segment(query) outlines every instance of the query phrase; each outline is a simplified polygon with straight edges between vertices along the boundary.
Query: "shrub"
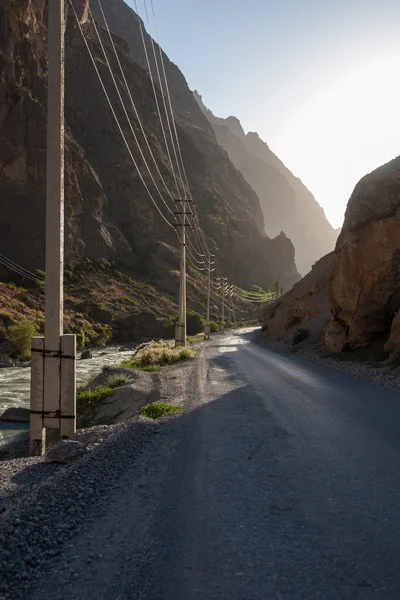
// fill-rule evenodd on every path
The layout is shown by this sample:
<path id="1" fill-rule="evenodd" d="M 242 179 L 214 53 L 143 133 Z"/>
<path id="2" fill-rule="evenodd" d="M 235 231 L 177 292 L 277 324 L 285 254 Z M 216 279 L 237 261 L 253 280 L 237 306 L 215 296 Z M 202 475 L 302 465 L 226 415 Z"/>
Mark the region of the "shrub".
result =
<path id="1" fill-rule="evenodd" d="M 175 363 L 194 356 L 194 352 L 191 348 L 185 347 L 177 347 L 175 348 L 173 343 L 163 342 L 151 342 L 138 352 L 134 357 L 123 362 L 121 365 L 128 368 L 133 368 L 142 369 L 145 367 L 160 367 Z"/>
<path id="2" fill-rule="evenodd" d="M 96 337 L 96 344 L 99 346 L 105 346 L 111 339 L 113 335 L 112 329 L 109 326 L 105 325 L 100 325 L 96 328 L 95 333 L 97 334 Z"/>
<path id="3" fill-rule="evenodd" d="M 123 385 L 129 381 L 130 377 L 125 373 L 115 373 L 115 374 L 108 376 L 106 382 L 106 386 L 114 389 L 118 387 Z"/>
<path id="4" fill-rule="evenodd" d="M 210 323 L 211 333 L 215 333 L 219 331 L 220 329 L 220 325 L 214 321 L 210 321 Z"/>
<path id="5" fill-rule="evenodd" d="M 31 337 L 38 335 L 39 331 L 34 323 L 28 320 L 24 320 L 10 327 L 9 328 L 7 334 L 8 339 L 16 349 L 16 352 L 20 358 L 29 358 L 31 355 Z"/>
<path id="6" fill-rule="evenodd" d="M 137 414 L 144 416 L 148 418 L 156 419 L 169 414 L 175 414 L 179 413 L 181 409 L 178 406 L 164 403 L 151 403 L 140 408 Z"/>
<path id="7" fill-rule="evenodd" d="M 95 407 L 100 401 L 109 395 L 114 391 L 112 387 L 106 386 L 99 386 L 92 390 L 90 389 L 82 390 L 78 391 L 77 396 L 77 402 L 78 408 L 90 407 L 91 408 Z"/>
<path id="8" fill-rule="evenodd" d="M 299 327 L 293 331 L 292 341 L 294 345 L 298 344 L 306 339 L 309 335 L 309 331 L 307 328 L 303 327 Z"/>
<path id="9" fill-rule="evenodd" d="M 205 318 L 198 313 L 191 311 L 187 311 L 187 335 L 195 335 L 204 331 L 205 323 Z"/>

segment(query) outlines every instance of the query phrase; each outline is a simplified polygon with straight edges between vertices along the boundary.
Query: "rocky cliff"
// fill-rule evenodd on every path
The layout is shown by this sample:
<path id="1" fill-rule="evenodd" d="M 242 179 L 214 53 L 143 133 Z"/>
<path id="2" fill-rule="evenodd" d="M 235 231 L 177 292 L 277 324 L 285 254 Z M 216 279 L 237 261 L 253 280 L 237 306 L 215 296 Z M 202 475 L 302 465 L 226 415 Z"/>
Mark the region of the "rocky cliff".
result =
<path id="1" fill-rule="evenodd" d="M 74 19 L 69 11 L 66 34 L 66 169 L 66 263 L 102 258 L 120 263 L 135 277 L 150 279 L 156 286 L 177 269 L 176 236 L 160 217 L 148 198 L 114 121 Z M 0 193 L 3 217 L 0 222 L 0 252 L 29 269 L 44 268 L 44 226 L 46 147 L 46 4 L 46 0 L 0 0 Z M 287 289 L 298 279 L 292 243 L 283 235 L 271 240 L 264 233 L 262 214 L 257 196 L 218 145 L 211 127 L 194 100 L 179 69 L 165 58 L 180 140 L 190 186 L 196 201 L 201 224 L 212 248 L 217 250 L 220 269 L 234 282 L 244 287 L 257 283 L 267 288 L 274 279 L 279 279 Z M 173 189 L 173 178 L 169 169 L 150 79 L 141 56 L 141 44 L 136 14 L 122 0 L 102 0 L 113 32 L 125 74 L 149 139 L 150 146 L 168 186 Z M 125 133 L 133 150 L 134 144 L 90 19 L 83 14 L 83 28 Z M 118 69 L 107 34 L 101 34 L 115 73 Z M 134 150 L 136 160 L 148 186 L 155 193 L 138 152 Z M 125 96 L 131 122 L 139 137 L 140 131 L 137 120 Z M 163 285 L 176 298 L 176 278 L 173 285 Z M 97 16 L 95 1 L 90 5 Z M 77 2 L 78 7 L 85 7 L 85 3 Z"/>
<path id="2" fill-rule="evenodd" d="M 292 291 L 273 305 L 267 308 L 265 327 L 267 335 L 290 340 L 294 329 L 300 326 L 306 327 L 314 340 L 323 340 L 328 353 L 336 353 L 365 347 L 379 339 L 388 353 L 400 350 L 400 158 L 396 158 L 363 178 L 357 185 L 348 203 L 343 228 L 336 245 L 335 251 L 322 259 L 302 281 L 295 285 Z"/>
<path id="3" fill-rule="evenodd" d="M 312 264 L 328 252 L 333 251 L 338 233 L 329 223 L 322 208 L 299 178 L 295 177 L 291 172 L 260 137 L 254 132 L 245 133 L 239 120 L 233 116 L 226 119 L 215 117 L 211 111 L 205 107 L 199 94 L 194 91 L 194 97 L 211 124 L 219 143 L 228 153 L 229 157 L 258 195 L 263 212 L 266 230 L 269 235 L 274 236 L 283 231 L 294 243 L 297 268 L 303 276 L 311 269 Z"/>

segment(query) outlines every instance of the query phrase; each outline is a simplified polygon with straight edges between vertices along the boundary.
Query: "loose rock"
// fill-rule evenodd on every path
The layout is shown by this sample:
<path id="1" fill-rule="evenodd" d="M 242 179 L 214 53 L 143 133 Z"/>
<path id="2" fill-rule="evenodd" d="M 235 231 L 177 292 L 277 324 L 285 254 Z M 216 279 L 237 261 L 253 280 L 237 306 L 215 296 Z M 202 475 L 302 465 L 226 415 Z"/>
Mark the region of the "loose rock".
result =
<path id="1" fill-rule="evenodd" d="M 47 451 L 44 457 L 44 462 L 52 462 L 64 464 L 68 464 L 82 457 L 87 452 L 86 447 L 83 443 L 73 440 L 62 440 Z"/>

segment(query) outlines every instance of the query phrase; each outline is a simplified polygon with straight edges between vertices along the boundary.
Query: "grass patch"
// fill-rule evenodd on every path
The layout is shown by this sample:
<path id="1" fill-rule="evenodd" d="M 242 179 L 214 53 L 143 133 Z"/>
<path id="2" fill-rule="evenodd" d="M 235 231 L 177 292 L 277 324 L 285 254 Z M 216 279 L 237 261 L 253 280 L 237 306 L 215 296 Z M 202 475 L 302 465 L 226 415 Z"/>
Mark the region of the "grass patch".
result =
<path id="1" fill-rule="evenodd" d="M 100 401 L 102 400 L 114 392 L 115 388 L 107 386 L 99 386 L 92 390 L 80 388 L 77 393 L 76 402 L 77 400 L 77 407 L 78 427 L 90 427 L 93 423 L 93 412 Z"/>
<path id="2" fill-rule="evenodd" d="M 196 342 L 203 341 L 204 339 L 204 333 L 198 333 L 197 335 L 189 336 L 187 336 L 187 343 L 192 344 Z"/>
<path id="3" fill-rule="evenodd" d="M 86 407 L 92 408 L 97 405 L 100 401 L 112 393 L 115 390 L 109 386 L 99 386 L 92 390 L 82 390 L 78 391 L 77 396 L 77 404 Z"/>
<path id="4" fill-rule="evenodd" d="M 109 387 L 114 389 L 123 385 L 127 383 L 130 379 L 129 375 L 125 373 L 117 373 L 107 377 L 106 384 Z"/>
<path id="5" fill-rule="evenodd" d="M 139 408 L 138 414 L 145 417 L 153 419 L 157 419 L 169 414 L 178 414 L 181 410 L 179 406 L 163 403 L 152 403 Z"/>
<path id="6" fill-rule="evenodd" d="M 195 353 L 194 353 L 193 349 L 186 347 L 175 347 L 173 342 L 151 342 L 144 348 L 137 353 L 133 358 L 125 360 L 121 365 L 126 368 L 132 368 L 142 370 L 156 370 L 162 367 L 193 357 Z M 151 367 L 157 367 L 155 369 Z"/>

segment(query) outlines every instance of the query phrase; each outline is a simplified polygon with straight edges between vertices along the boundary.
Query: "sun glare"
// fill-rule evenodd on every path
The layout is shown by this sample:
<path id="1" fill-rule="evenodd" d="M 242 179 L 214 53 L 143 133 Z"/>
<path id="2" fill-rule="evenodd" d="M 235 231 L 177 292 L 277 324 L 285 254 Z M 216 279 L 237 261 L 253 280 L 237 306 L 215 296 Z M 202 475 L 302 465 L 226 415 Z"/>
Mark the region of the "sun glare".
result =
<path id="1" fill-rule="evenodd" d="M 399 109 L 400 103 L 400 52 L 361 66 L 332 81 L 331 85 L 313 96 L 308 106 L 299 107 L 298 111 L 286 122 L 279 149 L 284 160 L 302 177 L 325 210 L 328 217 L 336 228 L 341 224 L 348 199 L 358 180 L 367 173 L 398 155 L 399 151 L 400 129 Z"/>

